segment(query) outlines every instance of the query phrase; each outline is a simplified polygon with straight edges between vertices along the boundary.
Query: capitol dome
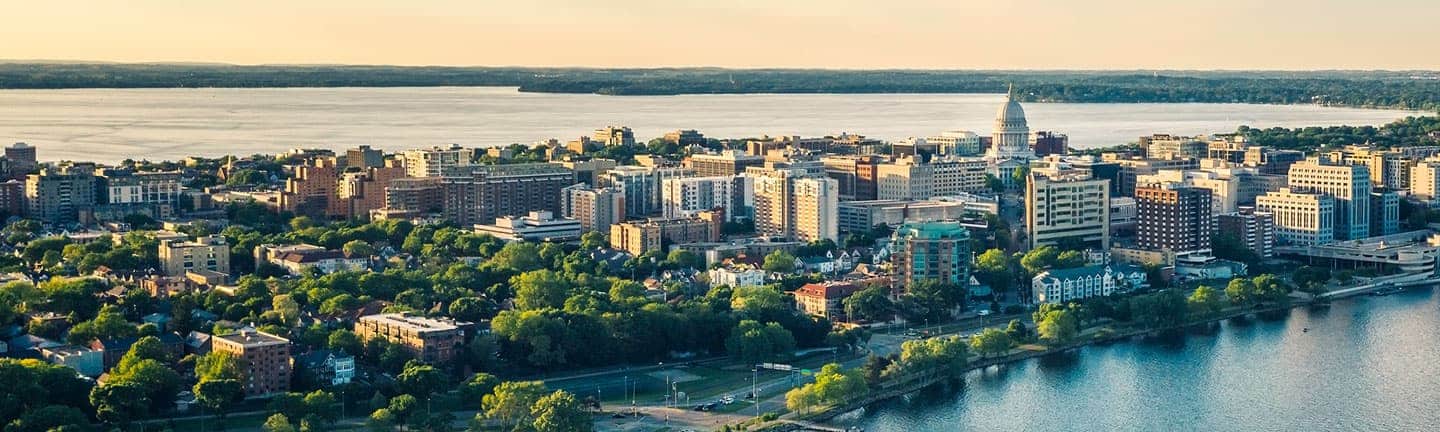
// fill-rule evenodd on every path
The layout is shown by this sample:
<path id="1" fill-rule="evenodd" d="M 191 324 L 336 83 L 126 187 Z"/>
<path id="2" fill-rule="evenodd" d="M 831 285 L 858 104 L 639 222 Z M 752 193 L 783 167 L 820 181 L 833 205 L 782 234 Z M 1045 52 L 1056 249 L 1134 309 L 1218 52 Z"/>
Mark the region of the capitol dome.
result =
<path id="1" fill-rule="evenodd" d="M 1024 111 L 1020 104 L 1013 96 L 1013 84 L 1007 94 L 1006 102 L 1001 106 L 997 112 L 996 118 L 997 124 L 1009 127 L 1027 127 L 1026 120 Z"/>

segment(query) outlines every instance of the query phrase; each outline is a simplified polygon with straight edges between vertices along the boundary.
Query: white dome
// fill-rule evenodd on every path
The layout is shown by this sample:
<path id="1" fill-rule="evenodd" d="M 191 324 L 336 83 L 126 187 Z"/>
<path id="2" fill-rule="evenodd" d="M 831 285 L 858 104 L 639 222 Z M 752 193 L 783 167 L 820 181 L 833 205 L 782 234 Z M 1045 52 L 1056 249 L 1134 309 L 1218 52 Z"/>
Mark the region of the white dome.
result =
<path id="1" fill-rule="evenodd" d="M 1009 93 L 1005 102 L 998 110 L 996 118 L 997 122 L 1012 124 L 1025 125 L 1026 119 L 1024 111 L 1020 104 L 1013 97 L 1013 93 Z"/>

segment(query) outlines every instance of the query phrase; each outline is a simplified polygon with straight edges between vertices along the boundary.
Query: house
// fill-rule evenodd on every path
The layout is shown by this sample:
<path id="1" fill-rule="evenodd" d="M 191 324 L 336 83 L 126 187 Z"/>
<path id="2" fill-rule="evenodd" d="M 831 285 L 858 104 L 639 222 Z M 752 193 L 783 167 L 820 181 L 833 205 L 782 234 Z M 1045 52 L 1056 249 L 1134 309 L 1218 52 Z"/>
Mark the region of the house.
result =
<path id="1" fill-rule="evenodd" d="M 798 308 L 808 314 L 836 321 L 842 321 L 846 320 L 842 301 L 846 298 L 861 290 L 861 286 L 847 282 L 808 283 L 793 293 Z"/>
<path id="2" fill-rule="evenodd" d="M 171 318 L 168 314 L 160 313 L 152 313 L 141 318 L 142 323 L 154 324 L 160 332 L 166 332 L 168 324 L 171 320 Z"/>
<path id="3" fill-rule="evenodd" d="M 807 272 L 830 274 L 835 273 L 836 269 L 836 263 L 833 258 L 825 256 L 813 256 L 809 257 L 802 257 L 796 258 L 795 265 L 795 269 Z"/>
<path id="4" fill-rule="evenodd" d="M 105 369 L 103 352 L 75 345 L 61 345 L 51 347 L 41 348 L 41 352 L 44 359 L 54 364 L 71 367 L 84 376 L 92 378 L 100 376 Z"/>
<path id="5" fill-rule="evenodd" d="M 143 278 L 140 281 L 140 287 L 146 291 L 154 298 L 161 299 L 174 295 L 186 293 L 194 289 L 194 285 L 187 277 L 173 276 L 160 276 L 156 275 Z"/>
<path id="6" fill-rule="evenodd" d="M 736 265 L 722 266 L 709 270 L 707 274 L 710 286 L 729 286 L 733 287 L 754 286 L 765 285 L 766 272 L 754 266 L 747 264 L 734 264 Z"/>
<path id="7" fill-rule="evenodd" d="M 185 354 L 203 355 L 208 353 L 211 349 L 211 335 L 209 334 L 196 331 L 192 331 L 185 337 L 184 348 Z"/>
<path id="8" fill-rule="evenodd" d="M 254 255 L 257 262 L 266 262 L 283 268 L 292 274 L 302 274 L 314 269 L 323 274 L 328 274 L 340 271 L 354 271 L 368 268 L 369 261 L 368 257 L 349 256 L 342 251 L 326 249 L 322 247 L 308 244 L 288 245 L 263 244 L 255 248 Z"/>
<path id="9" fill-rule="evenodd" d="M 1061 303 L 1088 298 L 1111 295 L 1115 293 L 1127 292 L 1148 286 L 1147 275 L 1143 268 L 1126 264 L 1105 264 L 1066 269 L 1056 269 L 1043 271 L 1032 278 L 1032 288 L 1033 300 L 1036 304 L 1045 303 Z"/>
<path id="10" fill-rule="evenodd" d="M 328 350 L 315 350 L 296 357 L 295 362 L 313 383 L 322 386 L 335 386 L 347 384 L 353 380 L 356 371 L 355 364 L 355 357 L 346 353 Z"/>

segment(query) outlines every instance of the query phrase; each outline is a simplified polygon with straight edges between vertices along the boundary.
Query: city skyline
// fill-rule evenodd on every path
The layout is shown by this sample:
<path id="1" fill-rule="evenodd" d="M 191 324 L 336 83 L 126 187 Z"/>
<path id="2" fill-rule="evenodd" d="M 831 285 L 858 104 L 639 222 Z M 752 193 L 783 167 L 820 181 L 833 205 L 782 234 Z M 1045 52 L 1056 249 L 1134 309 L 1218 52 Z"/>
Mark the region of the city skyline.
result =
<path id="1" fill-rule="evenodd" d="M 1385 0 L 1380 2 L 1220 1 L 1203 4 L 1170 5 L 1132 0 L 1114 0 L 1082 5 L 1055 0 L 958 4 L 925 0 L 900 5 L 865 1 L 825 2 L 802 0 L 774 4 L 754 1 L 720 4 L 691 1 L 620 0 L 601 4 L 563 0 L 494 5 L 440 0 L 401 3 L 381 1 L 252 2 L 243 5 L 212 2 L 198 4 L 153 0 L 124 4 L 83 0 L 51 3 L 29 3 L 8 8 L 13 21 L 0 30 L 0 39 L 25 42 L 0 48 L 2 59 L 135 62 L 207 62 L 241 64 L 359 64 L 488 66 L 681 67 L 685 66 L 868 69 L 1392 69 L 1440 69 L 1440 61 L 1414 52 L 1412 42 L 1440 38 L 1440 29 L 1430 24 L 1440 17 L 1440 8 L 1415 0 Z"/>

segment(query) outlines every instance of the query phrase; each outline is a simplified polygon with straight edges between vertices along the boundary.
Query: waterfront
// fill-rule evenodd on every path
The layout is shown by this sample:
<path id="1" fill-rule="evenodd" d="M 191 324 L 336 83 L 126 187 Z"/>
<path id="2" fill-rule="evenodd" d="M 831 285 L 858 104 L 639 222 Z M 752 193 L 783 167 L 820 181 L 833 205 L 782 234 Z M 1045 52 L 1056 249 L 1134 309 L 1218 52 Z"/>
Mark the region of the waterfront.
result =
<path id="1" fill-rule="evenodd" d="M 1440 422 L 1440 352 L 1440 302 L 1431 290 L 1420 290 L 1383 297 L 1363 297 L 1337 302 L 1327 310 L 1296 309 L 1281 317 L 1226 321 L 1208 331 L 1193 332 L 1185 338 L 1164 338 L 1087 347 L 1073 352 L 970 373 L 961 388 L 928 390 L 836 418 L 834 425 L 863 426 L 868 431 L 1038 430 L 1246 430 L 1269 431 L 1310 430 L 1396 431 L 1425 430 Z"/>
<path id="2" fill-rule="evenodd" d="M 364 143 L 390 151 L 452 143 L 478 147 L 532 142 L 546 138 L 570 139 L 610 124 L 631 126 L 643 140 L 680 128 L 696 129 L 712 137 L 744 137 L 764 134 L 812 136 L 853 132 L 889 140 L 934 134 L 950 129 L 965 129 L 988 135 L 1001 95 L 965 94 L 784 94 L 637 96 L 521 93 L 512 88 L 434 87 L 426 88 L 141 89 L 0 90 L 0 142 L 23 141 L 41 147 L 41 158 L 115 162 L 127 158 L 159 160 L 230 154 L 277 153 L 296 147 L 341 149 Z M 1320 107 L 1311 105 L 1026 103 L 1025 108 L 1032 129 L 1065 132 L 1077 148 L 1122 144 L 1151 133 L 1197 134 L 1234 131 L 1240 124 L 1258 127 L 1384 124 L 1413 112 Z"/>

